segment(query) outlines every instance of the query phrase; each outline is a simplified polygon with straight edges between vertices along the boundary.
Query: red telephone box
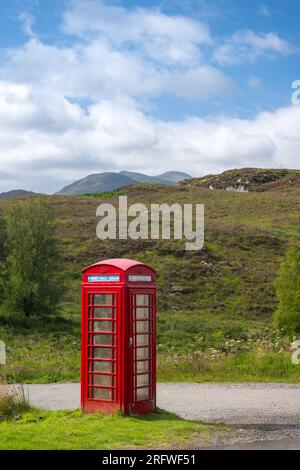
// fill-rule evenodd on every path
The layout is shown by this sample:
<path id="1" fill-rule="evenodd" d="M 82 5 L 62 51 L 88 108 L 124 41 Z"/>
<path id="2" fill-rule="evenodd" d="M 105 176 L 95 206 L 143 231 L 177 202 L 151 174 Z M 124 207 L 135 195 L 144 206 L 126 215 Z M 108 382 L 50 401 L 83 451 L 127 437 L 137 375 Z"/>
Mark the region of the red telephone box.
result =
<path id="1" fill-rule="evenodd" d="M 97 263 L 83 270 L 82 297 L 82 347 L 81 370 L 81 404 L 84 412 L 98 412 L 110 413 L 116 410 L 120 410 L 125 414 L 131 414 L 135 415 L 153 412 L 156 406 L 156 298 L 155 271 L 147 265 L 136 261 L 125 259 L 113 259 Z"/>

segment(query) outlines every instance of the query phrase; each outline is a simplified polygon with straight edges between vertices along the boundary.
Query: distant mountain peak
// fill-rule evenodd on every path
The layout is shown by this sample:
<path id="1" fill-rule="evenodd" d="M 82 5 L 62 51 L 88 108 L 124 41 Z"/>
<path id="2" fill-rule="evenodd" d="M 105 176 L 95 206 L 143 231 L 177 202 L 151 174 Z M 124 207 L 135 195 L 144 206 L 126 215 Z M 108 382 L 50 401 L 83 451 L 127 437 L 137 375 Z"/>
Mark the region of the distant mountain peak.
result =
<path id="1" fill-rule="evenodd" d="M 0 193 L 0 200 L 5 200 L 14 198 L 18 198 L 31 197 L 37 195 L 37 193 L 20 189 L 16 190 L 12 190 L 7 192 L 4 192 Z"/>
<path id="2" fill-rule="evenodd" d="M 73 183 L 61 189 L 57 194 L 72 195 L 91 194 L 118 190 L 116 189 L 139 183 L 164 184 L 175 184 L 180 181 L 191 178 L 191 176 L 185 173 L 174 171 L 170 171 L 158 176 L 151 176 L 141 173 L 126 171 L 125 170 L 118 173 L 110 172 L 105 172 L 96 174 L 92 174 Z"/>

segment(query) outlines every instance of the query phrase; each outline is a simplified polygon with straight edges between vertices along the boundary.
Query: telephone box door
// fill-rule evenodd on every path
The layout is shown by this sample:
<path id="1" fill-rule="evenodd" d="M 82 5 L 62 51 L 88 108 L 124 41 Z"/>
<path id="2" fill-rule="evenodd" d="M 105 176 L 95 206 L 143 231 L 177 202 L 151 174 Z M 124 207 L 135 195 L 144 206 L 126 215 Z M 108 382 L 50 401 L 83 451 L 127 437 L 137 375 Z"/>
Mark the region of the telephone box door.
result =
<path id="1" fill-rule="evenodd" d="M 156 386 L 156 298 L 154 290 L 140 290 L 130 290 L 130 315 L 131 319 L 130 324 L 130 353 L 131 371 L 130 376 L 132 381 L 130 386 L 131 394 L 130 400 L 131 404 L 131 413 L 136 414 L 144 413 L 154 411 L 156 406 L 155 400 L 156 392 L 155 388 Z"/>
<path id="2" fill-rule="evenodd" d="M 85 289 L 85 311 L 88 318 L 83 318 L 83 323 L 85 342 L 88 346 L 85 350 L 88 355 L 84 358 L 82 371 L 83 381 L 83 393 L 88 395 L 84 397 L 84 402 L 88 408 L 86 411 L 90 411 L 97 410 L 97 404 L 100 400 L 107 411 L 115 409 L 120 398 L 118 385 L 119 379 L 119 356 L 118 352 L 119 310 L 119 291 L 108 288 L 102 290 L 90 288 L 92 289 Z"/>

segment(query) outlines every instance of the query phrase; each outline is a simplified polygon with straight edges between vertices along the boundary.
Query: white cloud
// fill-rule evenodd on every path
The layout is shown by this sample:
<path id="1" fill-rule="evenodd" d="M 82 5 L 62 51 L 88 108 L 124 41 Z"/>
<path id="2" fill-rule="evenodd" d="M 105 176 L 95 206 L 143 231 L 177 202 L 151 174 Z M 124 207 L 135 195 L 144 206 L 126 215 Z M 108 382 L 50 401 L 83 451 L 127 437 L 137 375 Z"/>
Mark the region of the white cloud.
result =
<path id="1" fill-rule="evenodd" d="M 131 99 L 103 100 L 90 106 L 86 112 L 57 93 L 50 96 L 41 95 L 34 97 L 33 91 L 13 84 L 3 84 L 0 88 L 0 137 L 1 163 L 6 176 L 2 175 L 1 190 L 17 187 L 40 190 L 57 190 L 65 184 L 92 172 L 112 170 L 130 169 L 154 174 L 173 168 L 198 175 L 233 167 L 250 166 L 276 167 L 281 162 L 290 167 L 299 167 L 298 151 L 300 140 L 298 125 L 300 121 L 300 107 L 295 106 L 278 110 L 273 113 L 263 113 L 251 120 L 232 119 L 221 116 L 213 119 L 188 118 L 177 122 L 165 122 L 156 120 L 146 115 Z M 11 114 L 7 120 L 7 112 L 10 108 Z"/>
<path id="2" fill-rule="evenodd" d="M 267 17 L 267 18 L 271 16 L 271 14 L 269 6 L 265 4 L 260 4 L 262 5 L 259 5 L 258 11 L 261 16 Z"/>
<path id="3" fill-rule="evenodd" d="M 23 32 L 27 35 L 34 38 L 35 34 L 33 31 L 33 27 L 35 23 L 35 18 L 30 12 L 24 11 L 19 16 L 19 20 L 21 21 Z"/>
<path id="4" fill-rule="evenodd" d="M 137 8 L 130 10 L 124 8 L 111 6 L 99 0 L 76 0 L 71 3 L 72 7 L 64 14 L 63 30 L 69 34 L 74 34 L 79 37 L 96 36 L 104 37 L 116 47 L 128 48 L 160 63 L 179 64 L 186 64 L 197 63 L 200 53 L 198 45 L 210 43 L 211 39 L 209 28 L 204 23 L 181 16 L 168 16 L 158 10 Z"/>
<path id="5" fill-rule="evenodd" d="M 247 30 L 243 31 L 240 31 L 225 39 L 223 43 L 216 48 L 214 55 L 216 62 L 222 65 L 238 64 L 245 61 L 253 61 L 260 57 L 274 57 L 274 55 L 287 55 L 296 51 L 295 47 L 287 41 L 281 38 L 275 33 L 271 32 L 265 33 L 256 33 L 251 30 Z"/>
<path id="6" fill-rule="evenodd" d="M 298 166 L 300 107 L 285 108 L 274 112 L 261 114 L 251 120 L 231 119 L 224 116 L 204 119 L 189 117 L 176 121 L 163 121 L 148 115 L 145 103 L 151 107 L 152 99 L 164 94 L 171 94 L 190 100 L 210 100 L 231 91 L 231 80 L 218 68 L 204 60 L 204 51 L 215 47 L 208 27 L 203 23 L 181 16 L 169 16 L 152 9 L 127 9 L 105 5 L 101 2 L 78 0 L 65 14 L 63 26 L 65 32 L 76 36 L 71 45 L 47 44 L 31 34 L 31 25 L 27 24 L 30 38 L 23 47 L 1 51 L 0 80 L 0 192 L 18 187 L 43 191 L 54 191 L 73 180 L 94 172 L 128 169 L 155 174 L 173 168 L 199 175 L 236 166 L 276 166 L 280 161 L 291 167 Z M 222 55 L 229 60 L 236 46 L 239 61 L 249 54 L 288 53 L 290 46 L 274 35 L 256 35 L 252 32 L 238 33 L 229 40 L 227 54 Z M 252 78 L 252 86 L 259 85 L 257 77 Z"/>
<path id="7" fill-rule="evenodd" d="M 59 47 L 55 45 L 46 45 L 35 38 L 27 42 L 23 48 L 9 50 L 5 52 L 0 70 L 0 77 L 8 81 L 18 81 L 19 83 L 52 89 L 59 92 L 63 95 L 75 98 L 86 98 L 97 100 L 106 97 L 125 95 L 136 97 L 153 97 L 168 93 L 191 99 L 207 100 L 220 93 L 231 91 L 231 80 L 215 67 L 200 63 L 192 67 L 180 67 L 170 68 L 165 65 L 158 66 L 133 54 L 112 49 L 110 45 L 104 40 L 99 38 L 91 40 L 88 44 L 80 43 L 68 48 Z"/>

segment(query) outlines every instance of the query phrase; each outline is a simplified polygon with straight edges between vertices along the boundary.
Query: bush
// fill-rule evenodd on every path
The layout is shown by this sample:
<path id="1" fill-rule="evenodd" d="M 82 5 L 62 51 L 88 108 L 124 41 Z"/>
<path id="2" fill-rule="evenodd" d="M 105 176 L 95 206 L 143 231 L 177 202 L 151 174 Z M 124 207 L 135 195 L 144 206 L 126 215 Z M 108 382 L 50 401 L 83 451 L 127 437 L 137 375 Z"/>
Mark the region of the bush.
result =
<path id="1" fill-rule="evenodd" d="M 286 259 L 282 262 L 276 284 L 279 304 L 274 316 L 275 324 L 276 327 L 283 330 L 290 335 L 300 334 L 300 246 L 293 246 L 289 248 Z"/>

